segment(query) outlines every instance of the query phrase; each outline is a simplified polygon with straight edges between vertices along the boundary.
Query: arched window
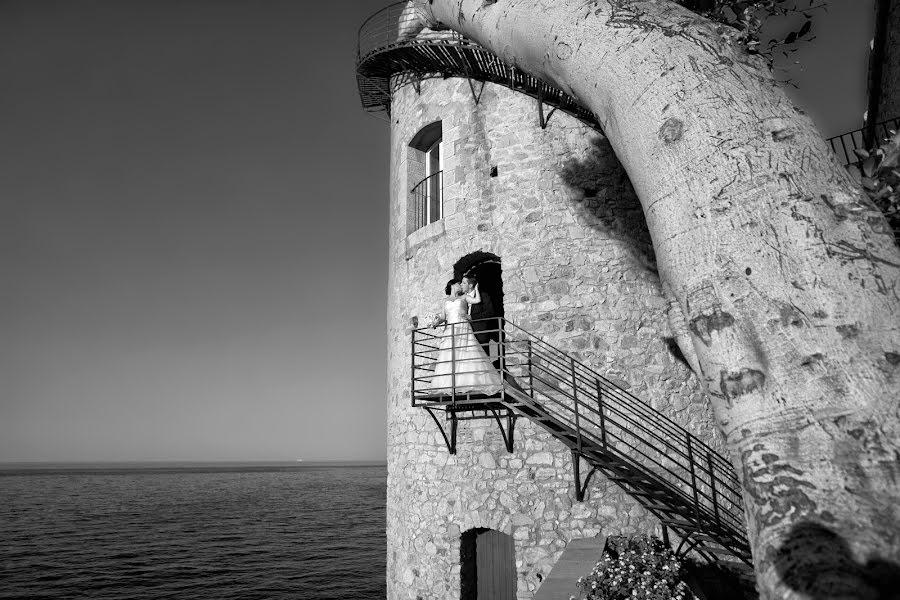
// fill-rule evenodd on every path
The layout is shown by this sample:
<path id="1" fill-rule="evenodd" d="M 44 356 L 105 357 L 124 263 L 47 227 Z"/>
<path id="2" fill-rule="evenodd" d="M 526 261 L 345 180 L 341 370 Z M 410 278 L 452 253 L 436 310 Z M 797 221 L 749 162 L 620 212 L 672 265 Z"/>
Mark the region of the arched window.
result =
<path id="1" fill-rule="evenodd" d="M 422 128 L 411 141 L 409 145 L 409 176 L 412 183 L 410 194 L 408 229 L 410 233 L 443 218 L 443 163 L 444 157 L 441 122 L 437 121 Z"/>

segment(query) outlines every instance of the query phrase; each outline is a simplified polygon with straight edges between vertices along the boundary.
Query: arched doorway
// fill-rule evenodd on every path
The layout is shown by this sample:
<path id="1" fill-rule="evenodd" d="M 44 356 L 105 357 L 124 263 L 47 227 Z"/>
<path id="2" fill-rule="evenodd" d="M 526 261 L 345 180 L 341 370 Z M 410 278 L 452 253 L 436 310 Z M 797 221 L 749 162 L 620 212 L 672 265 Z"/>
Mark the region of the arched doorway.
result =
<path id="1" fill-rule="evenodd" d="M 480 250 L 463 256 L 453 266 L 454 279 L 460 279 L 465 276 L 474 275 L 477 280 L 481 293 L 489 296 L 496 317 L 504 317 L 502 271 L 500 257 Z M 485 351 L 490 357 L 495 368 L 500 368 L 501 340 L 502 336 L 501 327 L 494 323 L 488 324 L 482 323 L 480 328 L 493 332 L 487 335 L 491 340 L 485 340 L 478 330 L 478 323 L 473 322 L 479 342 L 485 345 Z"/>
<path id="2" fill-rule="evenodd" d="M 504 316 L 503 301 L 503 292 L 501 258 L 491 253 L 478 250 L 466 255 L 459 259 L 453 266 L 453 274 L 455 279 L 461 279 L 464 275 L 473 274 L 478 279 L 480 289 L 490 295 L 499 316 Z"/>
<path id="3" fill-rule="evenodd" d="M 516 600 L 515 549 L 513 538 L 509 535 L 495 530 L 483 528 L 473 528 L 461 534 L 460 564 L 461 590 L 460 600 Z"/>

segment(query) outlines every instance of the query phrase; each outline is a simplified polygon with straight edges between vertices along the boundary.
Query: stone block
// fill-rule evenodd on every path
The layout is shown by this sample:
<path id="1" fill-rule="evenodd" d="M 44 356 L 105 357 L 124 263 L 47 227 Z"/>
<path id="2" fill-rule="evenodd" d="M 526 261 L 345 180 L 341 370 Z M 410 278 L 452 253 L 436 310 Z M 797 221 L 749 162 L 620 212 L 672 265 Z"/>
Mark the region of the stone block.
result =
<path id="1" fill-rule="evenodd" d="M 525 462 L 529 465 L 553 465 L 553 455 L 549 452 L 534 452 L 526 457 Z"/>
<path id="2" fill-rule="evenodd" d="M 492 454 L 485 452 L 479 454 L 479 464 L 482 468 L 491 470 L 496 469 L 496 463 Z"/>

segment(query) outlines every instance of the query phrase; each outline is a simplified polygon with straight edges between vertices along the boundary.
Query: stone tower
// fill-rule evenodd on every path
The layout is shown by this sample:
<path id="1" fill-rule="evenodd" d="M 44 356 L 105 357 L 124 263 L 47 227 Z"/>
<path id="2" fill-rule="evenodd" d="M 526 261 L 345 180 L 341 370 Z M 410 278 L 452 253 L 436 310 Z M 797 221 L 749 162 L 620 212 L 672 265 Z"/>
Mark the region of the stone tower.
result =
<path id="1" fill-rule="evenodd" d="M 874 37 L 871 43 L 871 49 L 868 79 L 868 100 L 866 124 L 866 137 L 868 146 L 887 137 L 889 130 L 896 129 L 900 114 L 900 0 L 875 0 L 875 26 Z M 882 123 L 887 123 L 887 127 L 875 127 Z"/>
<path id="2" fill-rule="evenodd" d="M 697 380 L 672 348 L 651 241 L 632 187 L 601 132 L 571 98 L 521 74 L 466 41 L 446 33 L 403 30 L 402 2 L 374 15 L 360 30 L 359 82 L 365 108 L 387 112 L 391 126 L 387 408 L 388 416 L 387 579 L 388 599 L 466 600 L 487 595 L 477 587 L 493 577 L 496 600 L 531 599 L 571 540 L 609 534 L 660 533 L 658 520 L 613 482 L 598 474 L 589 480 L 582 502 L 577 500 L 572 452 L 545 430 L 523 417 L 515 421 L 511 452 L 506 449 L 502 419 L 478 418 L 459 421 L 455 454 L 451 454 L 437 419 L 411 402 L 412 330 L 425 316 L 441 309 L 446 281 L 473 267 L 508 321 L 565 352 L 575 360 L 599 372 L 714 447 L 722 447 Z"/>

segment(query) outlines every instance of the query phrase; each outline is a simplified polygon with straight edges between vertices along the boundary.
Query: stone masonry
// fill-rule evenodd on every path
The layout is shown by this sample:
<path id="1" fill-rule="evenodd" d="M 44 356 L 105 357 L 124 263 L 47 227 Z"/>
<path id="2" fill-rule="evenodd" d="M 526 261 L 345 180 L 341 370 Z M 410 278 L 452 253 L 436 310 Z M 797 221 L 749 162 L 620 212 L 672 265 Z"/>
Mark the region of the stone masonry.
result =
<path id="1" fill-rule="evenodd" d="M 658 522 L 614 484 L 598 474 L 593 478 L 584 503 L 576 502 L 570 453 L 564 445 L 525 419 L 517 421 L 514 451 L 508 454 L 495 421 L 461 421 L 455 455 L 451 457 L 435 424 L 423 409 L 410 407 L 410 330 L 412 317 L 439 312 L 444 302 L 443 289 L 456 260 L 479 249 L 501 257 L 506 318 L 592 367 L 717 448 L 722 446 L 697 380 L 670 350 L 663 299 L 648 231 L 630 183 L 603 136 L 561 111 L 554 112 L 545 130 L 539 126 L 536 99 L 487 83 L 477 105 L 465 78 L 423 80 L 419 91 L 407 84 L 395 92 L 392 100 L 390 275 L 388 314 L 388 422 L 387 575 L 389 600 L 447 600 L 460 598 L 460 535 L 475 527 L 499 530 L 514 538 L 518 599 L 530 599 L 570 540 L 604 534 L 658 533 Z M 444 146 L 444 218 L 411 233 L 409 225 L 409 191 L 416 179 L 416 156 L 408 145 L 419 129 L 441 120 Z"/>

